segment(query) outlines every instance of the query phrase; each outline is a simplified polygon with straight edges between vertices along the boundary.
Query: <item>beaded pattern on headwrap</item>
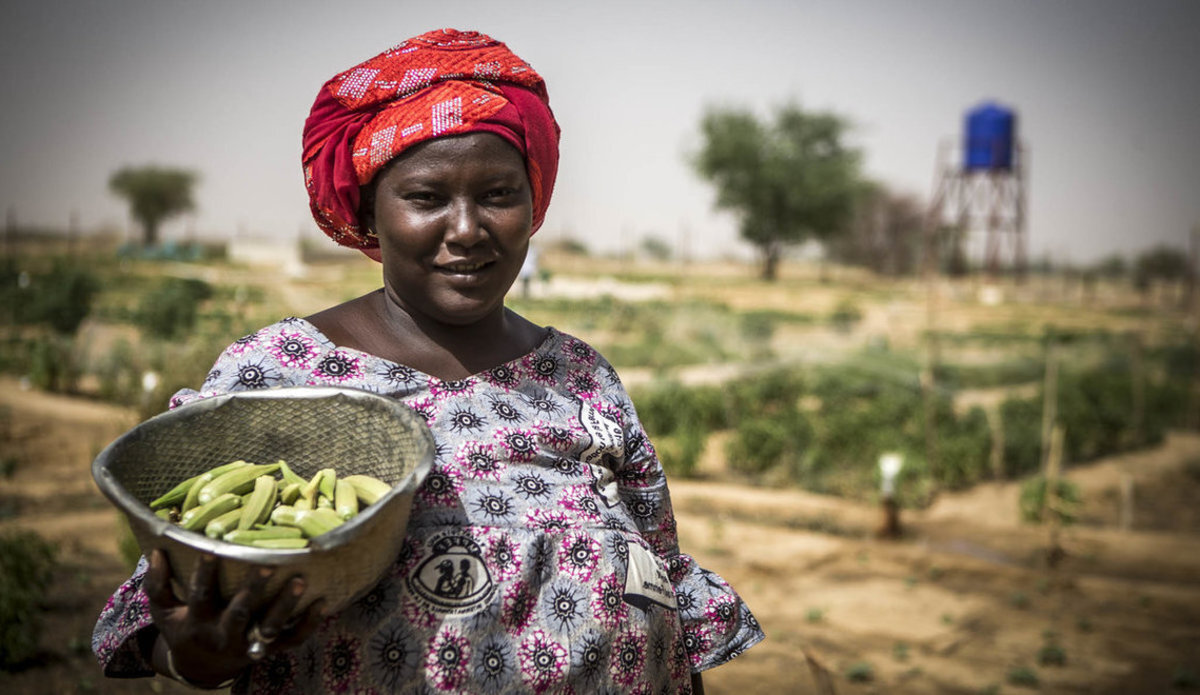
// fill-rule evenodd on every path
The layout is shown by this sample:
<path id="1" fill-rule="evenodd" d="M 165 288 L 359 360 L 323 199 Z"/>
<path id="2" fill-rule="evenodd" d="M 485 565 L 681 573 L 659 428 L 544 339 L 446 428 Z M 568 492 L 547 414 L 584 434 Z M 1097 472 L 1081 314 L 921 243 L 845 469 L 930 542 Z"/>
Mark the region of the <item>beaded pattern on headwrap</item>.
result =
<path id="1" fill-rule="evenodd" d="M 368 183 L 385 164 L 407 148 L 430 138 L 492 129 L 479 126 L 515 102 L 530 103 L 514 87 L 530 90 L 545 113 L 541 120 L 550 124 L 554 139 L 554 161 L 548 176 L 542 176 L 540 164 L 527 156 L 528 171 L 535 204 L 535 230 L 541 222 L 557 163 L 557 133 L 542 77 L 503 44 L 481 33 L 446 29 L 419 35 L 334 77 L 323 86 L 305 126 L 303 159 L 305 180 L 315 221 L 337 243 L 366 250 L 377 245 L 358 225 L 358 186 Z M 505 137 L 526 156 L 524 144 Z"/>

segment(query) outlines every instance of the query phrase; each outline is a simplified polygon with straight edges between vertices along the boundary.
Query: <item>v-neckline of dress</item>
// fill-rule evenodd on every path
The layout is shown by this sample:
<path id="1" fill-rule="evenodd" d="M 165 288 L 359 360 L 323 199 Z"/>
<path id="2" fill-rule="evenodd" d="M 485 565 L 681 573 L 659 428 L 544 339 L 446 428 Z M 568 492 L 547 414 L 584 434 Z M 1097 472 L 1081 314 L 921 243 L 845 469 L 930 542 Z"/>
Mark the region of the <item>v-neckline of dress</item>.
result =
<path id="1" fill-rule="evenodd" d="M 295 322 L 302 323 L 308 332 L 321 341 L 331 349 L 344 353 L 351 353 L 362 356 L 411 371 L 415 375 L 426 379 L 433 383 L 441 384 L 460 383 L 470 381 L 478 381 L 487 373 L 504 366 L 515 367 L 530 356 L 544 350 L 560 333 L 552 326 L 545 326 L 546 335 L 538 344 L 525 353 L 505 362 L 500 363 L 468 375 L 460 379 L 444 379 L 427 373 L 414 367 L 368 352 L 356 348 L 338 345 L 315 325 L 306 319 L 299 317 L 291 317 Z"/>

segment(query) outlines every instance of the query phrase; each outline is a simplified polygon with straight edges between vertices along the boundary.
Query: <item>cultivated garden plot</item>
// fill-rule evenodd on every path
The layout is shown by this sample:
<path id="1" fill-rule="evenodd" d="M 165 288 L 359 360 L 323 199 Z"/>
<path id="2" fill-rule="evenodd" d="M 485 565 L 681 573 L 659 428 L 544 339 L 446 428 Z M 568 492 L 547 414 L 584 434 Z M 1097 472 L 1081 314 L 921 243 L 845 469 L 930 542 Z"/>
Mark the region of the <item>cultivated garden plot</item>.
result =
<path id="1" fill-rule="evenodd" d="M 1200 453 L 1196 319 L 1178 286 L 1134 291 L 1128 281 L 1085 287 L 1050 275 L 1016 281 L 883 279 L 845 268 L 784 264 L 775 283 L 756 280 L 754 268 L 735 264 L 644 264 L 542 253 L 546 275 L 511 304 L 533 320 L 576 334 L 597 346 L 620 370 L 669 473 L 683 547 L 739 588 L 764 625 L 768 640 L 705 678 L 709 693 L 817 692 L 825 681 L 844 693 L 1171 692 L 1200 684 Z M 119 518 L 90 482 L 89 464 L 102 447 L 139 420 L 162 410 L 176 388 L 199 385 L 218 351 L 233 339 L 284 315 L 303 315 L 375 288 L 378 269 L 363 258 L 312 263 L 300 274 L 207 260 L 119 259 L 110 247 L 22 247 L 5 273 L 7 312 L 0 355 L 0 533 L 21 571 L 49 581 L 43 594 L 5 587 L 5 610 L 25 609 L 6 624 L 4 680 L 18 692 L 175 692 L 166 680 L 124 682 L 102 679 L 88 650 L 91 626 L 109 592 L 129 572 L 130 544 Z M 900 533 L 881 539 L 879 457 L 898 453 L 904 462 L 895 484 Z M 73 319 L 57 309 L 87 296 L 89 311 Z"/>

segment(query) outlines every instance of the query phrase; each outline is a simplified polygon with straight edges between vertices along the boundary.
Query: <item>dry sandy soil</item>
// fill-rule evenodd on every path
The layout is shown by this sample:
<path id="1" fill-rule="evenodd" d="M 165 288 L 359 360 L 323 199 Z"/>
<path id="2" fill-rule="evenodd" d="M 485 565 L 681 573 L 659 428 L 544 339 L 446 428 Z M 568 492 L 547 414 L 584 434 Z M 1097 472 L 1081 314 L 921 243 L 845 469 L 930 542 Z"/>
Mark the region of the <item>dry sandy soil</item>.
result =
<path id="1" fill-rule="evenodd" d="M 1015 484 L 985 485 L 963 494 L 943 495 L 928 511 L 904 513 L 904 537 L 889 542 L 874 537 L 879 512 L 873 508 L 791 490 L 753 488 L 722 481 L 719 471 L 700 481 L 677 481 L 672 487 L 684 548 L 730 580 L 753 606 L 769 638 L 731 663 L 705 674 L 708 693 L 816 693 L 823 672 L 837 693 L 1167 693 L 1200 686 L 1200 436 L 1175 434 L 1161 447 L 1073 469 L 1070 474 L 1084 491 L 1084 524 L 1066 529 L 1061 538 L 1066 557 L 1052 569 L 1046 562 L 1047 530 L 1020 524 Z M 14 380 L 0 380 L 0 458 L 15 457 L 19 465 L 11 477 L 0 480 L 0 528 L 32 529 L 58 544 L 60 563 L 50 590 L 38 657 L 20 672 L 0 674 L 3 693 L 108 693 L 183 692 L 182 688 L 161 678 L 121 682 L 102 678 L 87 646 L 92 625 L 108 594 L 128 573 L 117 553 L 118 515 L 91 483 L 90 463 L 103 446 L 135 423 L 132 411 L 84 400 L 21 390 Z M 1127 475 L 1134 481 L 1136 505 L 1132 531 L 1117 531 L 1120 480 Z M 1019 676 L 1036 678 L 1036 685 L 1010 682 Z M 1039 654 L 1064 662 L 1043 664 Z"/>

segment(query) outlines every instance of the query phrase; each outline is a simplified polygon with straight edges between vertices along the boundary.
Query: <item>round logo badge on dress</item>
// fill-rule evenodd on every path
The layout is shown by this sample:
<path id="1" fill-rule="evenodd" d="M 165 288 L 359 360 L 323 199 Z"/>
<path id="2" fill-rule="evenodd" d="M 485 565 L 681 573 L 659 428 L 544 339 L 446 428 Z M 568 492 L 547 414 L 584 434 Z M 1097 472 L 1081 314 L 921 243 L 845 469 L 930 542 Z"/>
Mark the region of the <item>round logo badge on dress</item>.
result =
<path id="1" fill-rule="evenodd" d="M 432 552 L 406 580 L 410 589 L 431 611 L 447 614 L 471 614 L 483 609 L 490 601 L 496 589 L 482 556 L 481 548 L 473 538 L 460 532 L 449 532 L 431 538 L 427 546 Z"/>

